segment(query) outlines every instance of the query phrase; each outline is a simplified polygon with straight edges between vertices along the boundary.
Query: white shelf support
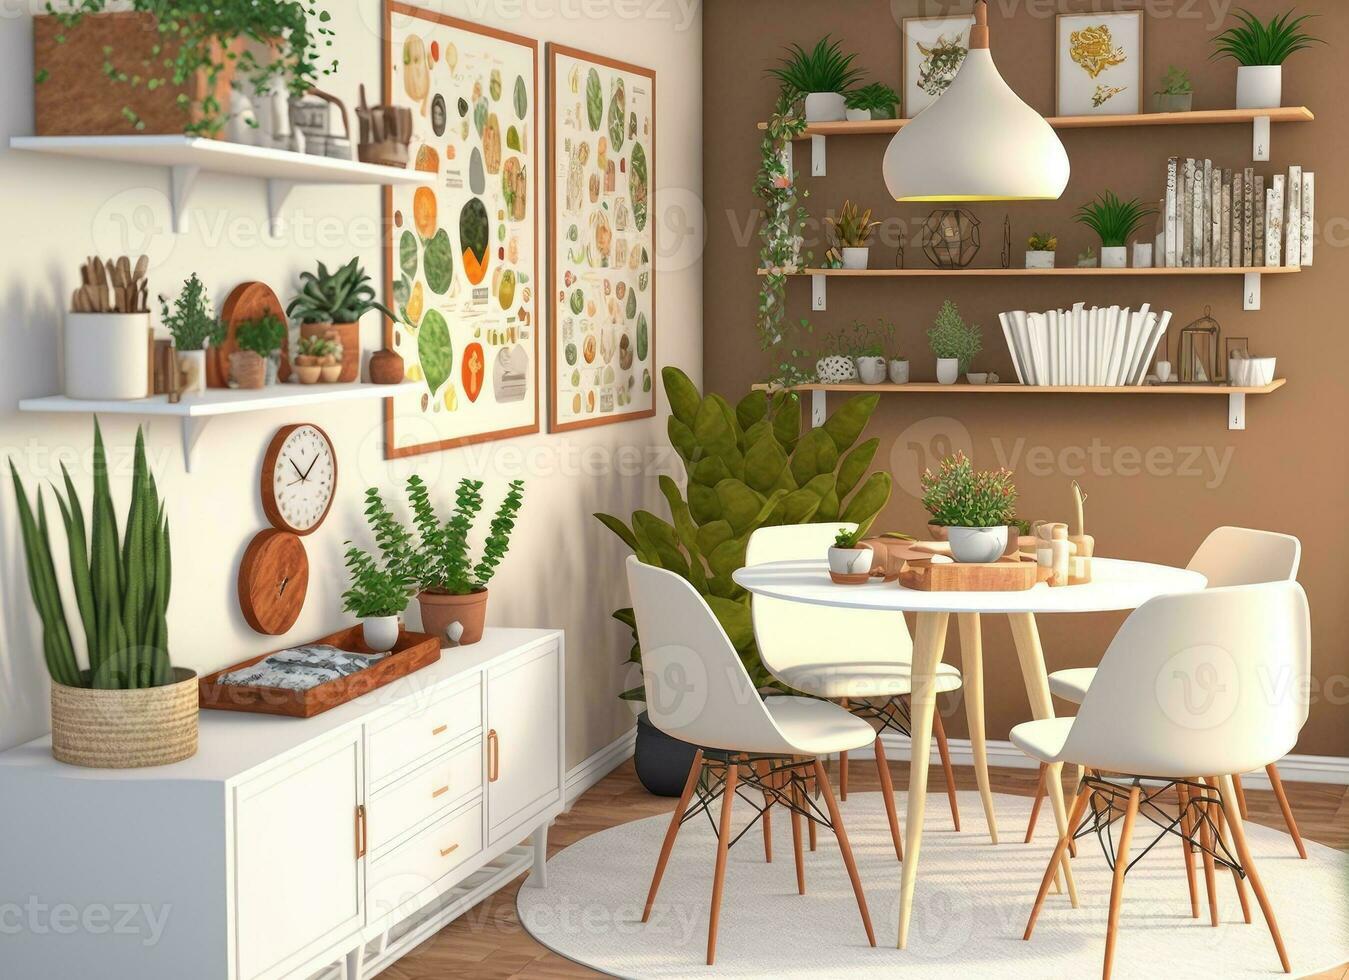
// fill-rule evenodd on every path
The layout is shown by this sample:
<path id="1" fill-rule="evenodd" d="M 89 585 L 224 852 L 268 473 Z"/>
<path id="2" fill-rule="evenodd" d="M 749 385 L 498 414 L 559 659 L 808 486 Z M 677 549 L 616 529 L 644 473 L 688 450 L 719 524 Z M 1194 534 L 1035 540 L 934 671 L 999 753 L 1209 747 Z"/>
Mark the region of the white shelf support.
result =
<path id="1" fill-rule="evenodd" d="M 816 389 L 811 391 L 811 428 L 819 428 L 824 424 L 827 418 L 826 401 L 827 394 L 824 390 Z"/>
<path id="2" fill-rule="evenodd" d="M 1253 151 L 1252 160 L 1258 162 L 1265 162 L 1270 160 L 1271 128 L 1271 121 L 1269 116 L 1256 116 L 1253 121 Z"/>
<path id="3" fill-rule="evenodd" d="M 170 190 L 171 220 L 174 231 L 179 234 L 185 233 L 188 226 L 187 203 L 201 168 L 195 165 L 175 165 L 170 167 Z"/>
<path id="4" fill-rule="evenodd" d="M 182 447 L 185 472 L 191 473 L 194 455 L 196 446 L 211 417 L 207 416 L 188 416 L 180 417 Z"/>
<path id="5" fill-rule="evenodd" d="M 820 177 L 826 176 L 826 139 L 825 135 L 811 134 L 811 176 Z"/>
<path id="6" fill-rule="evenodd" d="M 813 311 L 824 311 L 826 308 L 826 276 L 819 274 L 811 274 L 812 302 L 811 307 Z"/>
<path id="7" fill-rule="evenodd" d="M 284 223 L 282 213 L 291 192 L 296 185 L 295 181 L 279 179 L 268 179 L 266 183 L 267 203 L 269 222 L 269 234 L 274 238 L 280 238 L 284 229 Z"/>
<path id="8" fill-rule="evenodd" d="M 1257 272 L 1244 274 L 1243 303 L 1243 310 L 1248 311 L 1257 311 L 1261 309 L 1261 296 L 1262 274 Z"/>
<path id="9" fill-rule="evenodd" d="M 1246 393 L 1233 393 L 1229 395 L 1228 430 L 1244 430 L 1246 426 Z"/>

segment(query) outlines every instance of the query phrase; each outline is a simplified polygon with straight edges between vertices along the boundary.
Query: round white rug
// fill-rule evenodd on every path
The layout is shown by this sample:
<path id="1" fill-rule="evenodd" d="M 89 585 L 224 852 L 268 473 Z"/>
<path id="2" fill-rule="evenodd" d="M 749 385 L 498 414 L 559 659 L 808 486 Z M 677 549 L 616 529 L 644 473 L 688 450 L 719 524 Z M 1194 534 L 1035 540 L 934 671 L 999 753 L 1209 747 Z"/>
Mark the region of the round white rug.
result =
<path id="1" fill-rule="evenodd" d="M 1054 841 L 1052 811 L 1045 805 L 1035 842 L 1022 845 L 1031 799 L 995 794 L 1001 844 L 990 844 L 977 793 L 961 792 L 962 833 L 954 832 L 944 793 L 930 795 L 908 949 L 895 949 L 900 878 L 880 793 L 852 794 L 842 808 L 879 945 L 870 948 L 833 834 L 820 827 L 818 851 L 805 855 L 806 896 L 797 895 L 788 814 L 774 810 L 774 863 L 765 864 L 761 829 L 756 826 L 729 852 L 715 968 L 704 965 L 716 837 L 702 814 L 681 829 L 649 924 L 639 921 L 669 815 L 638 820 L 590 835 L 548 861 L 549 887 L 521 887 L 517 911 L 526 930 L 545 947 L 597 971 L 627 978 L 726 976 L 858 977 L 861 971 L 894 970 L 913 978 L 1095 976 L 1101 972 L 1111 876 L 1096 841 L 1081 840 L 1074 868 L 1081 904 L 1077 910 L 1051 889 L 1030 942 L 1020 939 Z M 1252 894 L 1252 925 L 1244 924 L 1231 873 L 1220 869 L 1217 880 L 1221 926 L 1210 927 L 1201 865 L 1197 866 L 1202 918 L 1192 920 L 1180 843 L 1168 836 L 1126 876 L 1114 976 L 1188 978 L 1282 976 L 1277 953 Z M 1277 917 L 1297 977 L 1349 962 L 1349 855 L 1307 841 L 1308 861 L 1300 860 L 1287 833 L 1247 823 L 1248 840 Z M 1140 819 L 1134 841 L 1136 849 L 1153 839 Z M 897 793 L 899 813 L 904 820 L 904 794 Z M 743 805 L 740 826 L 753 815 Z"/>

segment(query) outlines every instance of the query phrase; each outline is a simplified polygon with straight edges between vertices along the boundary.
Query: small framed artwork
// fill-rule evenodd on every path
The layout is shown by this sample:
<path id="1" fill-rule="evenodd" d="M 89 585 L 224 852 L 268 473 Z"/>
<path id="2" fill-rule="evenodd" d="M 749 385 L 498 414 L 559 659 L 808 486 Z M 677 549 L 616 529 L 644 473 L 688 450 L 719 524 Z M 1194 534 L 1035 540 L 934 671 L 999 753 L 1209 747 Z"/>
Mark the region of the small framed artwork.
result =
<path id="1" fill-rule="evenodd" d="M 975 22 L 972 16 L 905 17 L 902 22 L 903 76 L 903 116 L 911 119 L 937 99 L 956 77 L 968 50 L 970 30 Z"/>
<path id="2" fill-rule="evenodd" d="M 1057 116 L 1099 115 L 1130 115 L 1142 112 L 1142 90 L 1143 22 L 1142 11 L 1133 11 L 1081 14 L 1058 14 L 1057 19 L 1056 63 L 1057 71 Z"/>

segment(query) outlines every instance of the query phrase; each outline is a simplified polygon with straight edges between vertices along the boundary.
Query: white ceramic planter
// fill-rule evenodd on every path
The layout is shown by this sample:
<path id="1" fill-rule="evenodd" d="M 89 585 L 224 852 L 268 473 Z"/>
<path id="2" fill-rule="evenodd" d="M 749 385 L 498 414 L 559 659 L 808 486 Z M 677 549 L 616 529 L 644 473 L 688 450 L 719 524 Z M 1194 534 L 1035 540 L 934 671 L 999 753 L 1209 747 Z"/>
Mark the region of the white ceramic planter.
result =
<path id="1" fill-rule="evenodd" d="M 836 574 L 869 574 L 874 554 L 870 548 L 856 548 L 850 549 L 831 547 L 827 550 L 830 571 Z"/>
<path id="2" fill-rule="evenodd" d="M 65 393 L 68 398 L 90 400 L 127 400 L 145 398 L 148 394 L 150 317 L 148 313 L 72 313 L 66 315 L 64 341 Z"/>
<path id="3" fill-rule="evenodd" d="M 910 365 L 907 359 L 891 359 L 888 366 L 890 383 L 898 385 L 907 384 L 910 378 Z"/>
<path id="4" fill-rule="evenodd" d="M 948 539 L 954 559 L 963 563 L 983 563 L 994 562 L 1006 551 L 1008 539 L 1008 528 L 1005 524 L 996 527 L 982 528 L 958 527 L 947 527 Z"/>
<path id="5" fill-rule="evenodd" d="M 1101 248 L 1101 268 L 1127 268 L 1128 251 L 1127 246 L 1110 246 Z"/>
<path id="6" fill-rule="evenodd" d="M 1026 269 L 1051 269 L 1055 267 L 1056 252 L 1044 250 L 1027 250 L 1026 255 Z"/>
<path id="7" fill-rule="evenodd" d="M 1149 242 L 1145 243 L 1137 242 L 1133 244 L 1133 267 L 1138 268 L 1149 268 L 1153 267 L 1154 261 L 1154 256 L 1153 243 Z"/>
<path id="8" fill-rule="evenodd" d="M 384 652 L 393 648 L 397 642 L 399 630 L 399 619 L 397 615 L 377 617 L 366 617 L 362 619 L 363 640 L 366 646 L 373 651 Z"/>
<path id="9" fill-rule="evenodd" d="M 843 268 L 850 270 L 864 270 L 868 268 L 869 260 L 869 247 L 843 247 L 841 251 Z"/>
<path id="10" fill-rule="evenodd" d="M 1276 357 L 1260 357 L 1258 358 L 1229 358 L 1228 371 L 1228 380 L 1231 385 L 1239 387 L 1260 387 L 1270 384 L 1274 378 Z"/>
<path id="11" fill-rule="evenodd" d="M 852 381 L 857 378 L 856 366 L 852 358 L 841 355 L 829 355 L 818 360 L 815 366 L 817 380 L 824 384 L 840 384 Z"/>
<path id="12" fill-rule="evenodd" d="M 1239 66 L 1237 72 L 1236 109 L 1244 109 L 1275 108 L 1281 106 L 1282 94 L 1282 65 L 1269 65 L 1267 66 Z"/>
<path id="13" fill-rule="evenodd" d="M 863 356 L 856 358 L 857 372 L 862 382 L 869 385 L 880 384 L 886 380 L 887 370 L 886 358 L 879 356 Z"/>
<path id="14" fill-rule="evenodd" d="M 835 121 L 845 120 L 846 108 L 846 100 L 842 94 L 829 92 L 818 92 L 805 95 L 804 103 L 805 113 L 807 123 Z"/>
<path id="15" fill-rule="evenodd" d="M 1192 111 L 1193 93 L 1177 93 L 1171 94 L 1155 93 L 1155 111 L 1162 113 L 1187 112 Z"/>
<path id="16" fill-rule="evenodd" d="M 939 383 L 945 385 L 955 384 L 959 377 L 959 358 L 937 358 L 937 378 Z"/>
<path id="17" fill-rule="evenodd" d="M 873 118 L 871 109 L 861 109 L 847 108 L 845 111 L 845 116 L 848 121 L 867 121 Z"/>
<path id="18" fill-rule="evenodd" d="M 204 392 L 206 388 L 206 350 L 178 350 L 176 354 L 179 377 L 179 393 L 184 394 L 198 394 Z"/>

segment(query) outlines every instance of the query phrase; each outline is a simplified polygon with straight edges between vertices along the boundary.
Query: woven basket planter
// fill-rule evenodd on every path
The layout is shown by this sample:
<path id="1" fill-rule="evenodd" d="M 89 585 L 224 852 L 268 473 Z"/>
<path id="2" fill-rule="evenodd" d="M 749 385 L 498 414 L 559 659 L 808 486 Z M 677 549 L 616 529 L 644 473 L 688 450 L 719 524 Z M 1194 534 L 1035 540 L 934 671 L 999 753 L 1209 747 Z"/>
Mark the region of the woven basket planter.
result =
<path id="1" fill-rule="evenodd" d="M 198 685 L 195 671 L 174 667 L 174 682 L 158 687 L 127 690 L 113 690 L 69 687 L 53 682 L 51 687 L 52 755 L 63 763 L 92 768 L 125 769 L 164 765 L 187 759 L 196 753 L 198 741 Z"/>

